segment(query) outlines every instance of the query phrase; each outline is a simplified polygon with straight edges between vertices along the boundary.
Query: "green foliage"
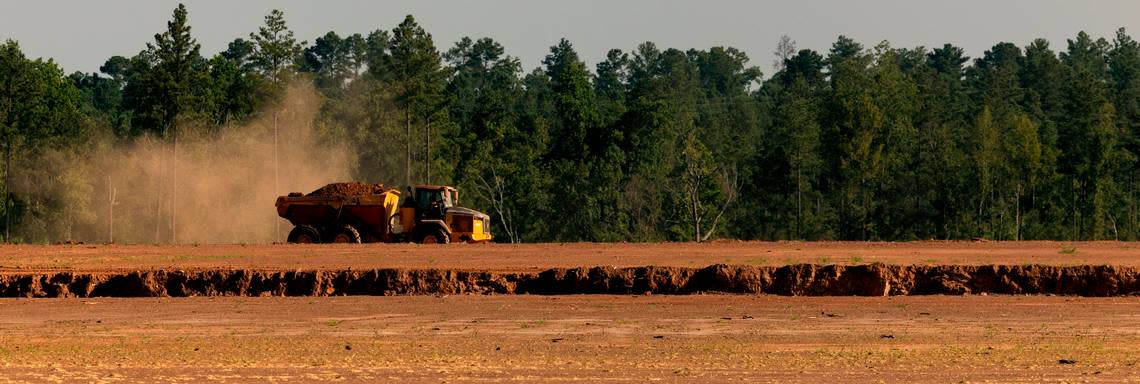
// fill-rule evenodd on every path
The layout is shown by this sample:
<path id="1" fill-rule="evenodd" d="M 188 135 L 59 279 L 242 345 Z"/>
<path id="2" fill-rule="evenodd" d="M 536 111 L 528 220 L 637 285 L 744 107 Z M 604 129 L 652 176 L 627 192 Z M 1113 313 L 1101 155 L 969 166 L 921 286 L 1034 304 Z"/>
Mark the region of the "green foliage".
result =
<path id="1" fill-rule="evenodd" d="M 313 46 L 305 48 L 300 64 L 300 70 L 315 74 L 314 79 L 315 84 L 325 93 L 334 95 L 344 90 L 349 80 L 359 75 L 365 60 L 366 41 L 359 33 L 343 38 L 331 31 L 325 35 L 316 39 Z"/>
<path id="2" fill-rule="evenodd" d="M 569 41 L 562 39 L 558 45 L 551 47 L 550 53 L 543 61 L 549 90 L 540 94 L 553 108 L 549 121 L 550 146 L 541 163 L 552 179 L 550 216 L 560 218 L 558 225 L 551 226 L 548 235 L 551 240 L 568 241 L 598 241 L 615 240 L 610 237 L 621 223 L 616 211 L 615 168 L 610 166 L 619 162 L 609 148 L 614 138 L 600 124 L 594 91 L 585 66 Z"/>
<path id="3" fill-rule="evenodd" d="M 229 44 L 229 50 L 217 55 L 209 60 L 210 94 L 209 104 L 213 108 L 208 119 L 213 125 L 222 126 L 235 122 L 241 121 L 251 116 L 259 105 L 264 101 L 265 95 L 262 90 L 266 88 L 264 78 L 256 74 L 251 70 L 250 57 L 252 46 L 248 41 L 237 39 Z"/>
<path id="4" fill-rule="evenodd" d="M 31 171 L 27 169 L 35 164 L 39 153 L 83 144 L 88 132 L 88 123 L 79 110 L 80 94 L 71 81 L 53 61 L 27 59 L 16 42 L 8 40 L 0 48 L 0 136 L 3 140 L 3 193 L 0 205 L 0 214 L 3 214 L 4 242 L 15 239 L 34 240 L 27 236 L 38 208 L 44 202 L 33 183 L 47 182 L 53 178 L 67 178 L 66 174 Z"/>
<path id="5" fill-rule="evenodd" d="M 313 123 L 320 140 L 344 145 L 353 153 L 355 178 L 394 185 L 435 183 L 459 185 L 466 205 L 489 212 L 498 241 L 701 241 L 717 238 L 830 240 L 993 239 L 1139 239 L 1140 225 L 1140 45 L 1121 28 L 1109 41 L 1078 33 L 1059 54 L 1040 38 L 1023 47 L 1001 41 L 972 61 L 959 46 L 896 48 L 884 42 L 868 47 L 841 35 L 825 53 L 796 48 L 789 37 L 782 40 L 771 77 L 765 79 L 743 51 L 730 47 L 680 50 L 644 43 L 627 51 L 613 49 L 591 70 L 566 38 L 554 45 L 539 67 L 527 72 L 506 47 L 489 38 L 462 38 L 444 52 L 410 14 L 396 27 L 348 36 L 329 31 L 309 45 L 296 39 L 279 10 L 270 11 L 259 30 L 206 58 L 191 34 L 187 8 L 179 4 L 165 30 L 134 57 L 113 56 L 95 73 L 64 74 L 52 61 L 26 59 L 15 41 L 0 46 L 0 133 L 4 137 L 6 191 L 12 196 L 3 207 L 16 239 L 39 242 L 65 240 L 71 227 L 92 221 L 95 169 L 64 166 L 98 151 L 117 151 L 141 140 L 169 140 L 173 129 L 194 127 L 206 136 L 237 128 L 279 107 L 280 91 L 288 81 L 312 81 L 320 93 L 320 110 Z M 126 218 L 148 216 L 124 211 Z"/>
<path id="6" fill-rule="evenodd" d="M 543 207 L 546 198 L 541 187 L 549 185 L 538 164 L 544 144 L 540 136 L 526 131 L 516 110 L 523 99 L 524 92 L 520 78 L 521 66 L 518 59 L 504 54 L 504 48 L 492 39 L 484 38 L 474 41 L 465 37 L 443 55 L 454 71 L 447 88 L 451 119 L 459 126 L 456 135 L 448 141 L 448 146 L 455 148 L 452 159 L 456 170 L 455 180 L 471 199 L 467 201 L 477 206 L 486 207 L 493 216 L 493 230 L 503 242 L 518 242 L 533 235 L 537 215 L 535 207 Z"/>

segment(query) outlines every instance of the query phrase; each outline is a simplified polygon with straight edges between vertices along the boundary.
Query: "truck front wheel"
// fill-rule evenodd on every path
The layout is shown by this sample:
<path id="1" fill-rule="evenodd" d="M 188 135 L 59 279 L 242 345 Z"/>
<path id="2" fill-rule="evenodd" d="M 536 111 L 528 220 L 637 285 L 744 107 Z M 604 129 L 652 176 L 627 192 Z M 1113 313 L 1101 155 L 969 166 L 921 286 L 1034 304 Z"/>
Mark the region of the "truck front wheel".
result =
<path id="1" fill-rule="evenodd" d="M 290 232 L 287 238 L 287 243 L 300 243 L 304 244 L 311 243 L 320 243 L 320 235 L 318 230 L 312 226 L 304 225 L 300 225 L 294 227 Z"/>
<path id="2" fill-rule="evenodd" d="M 449 243 L 449 237 L 446 232 L 441 229 L 432 229 L 420 233 L 419 238 L 417 242 L 423 244 L 445 244 Z"/>

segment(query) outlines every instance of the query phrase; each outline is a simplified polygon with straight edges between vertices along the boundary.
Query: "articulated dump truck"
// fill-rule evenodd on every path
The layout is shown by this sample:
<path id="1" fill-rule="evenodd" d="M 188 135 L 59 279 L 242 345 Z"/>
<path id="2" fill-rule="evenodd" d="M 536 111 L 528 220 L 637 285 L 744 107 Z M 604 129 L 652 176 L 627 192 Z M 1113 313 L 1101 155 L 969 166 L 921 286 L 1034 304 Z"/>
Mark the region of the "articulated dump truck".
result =
<path id="1" fill-rule="evenodd" d="M 428 244 L 458 242 L 486 242 L 492 239 L 489 216 L 474 210 L 458 206 L 458 191 L 451 186 L 421 185 L 408 189 L 409 196 L 402 198 L 399 190 L 387 188 L 379 184 L 333 183 L 306 195 L 298 192 L 278 197 L 275 204 L 279 216 L 288 220 L 294 225 L 287 238 L 288 243 L 414 242 Z"/>

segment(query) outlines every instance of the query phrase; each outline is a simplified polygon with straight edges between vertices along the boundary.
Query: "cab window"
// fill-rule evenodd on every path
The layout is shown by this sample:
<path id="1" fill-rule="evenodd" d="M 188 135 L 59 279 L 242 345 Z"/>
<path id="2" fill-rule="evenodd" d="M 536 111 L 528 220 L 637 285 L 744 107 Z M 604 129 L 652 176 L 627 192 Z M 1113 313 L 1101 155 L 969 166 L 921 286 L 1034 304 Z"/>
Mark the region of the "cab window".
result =
<path id="1" fill-rule="evenodd" d="M 418 190 L 416 199 L 421 209 L 426 209 L 432 205 L 432 202 L 438 200 L 438 196 L 430 190 Z"/>
<path id="2" fill-rule="evenodd" d="M 441 190 L 419 190 L 417 193 L 417 200 L 421 208 L 425 209 L 431 207 L 433 203 L 437 202 L 443 206 L 449 208 L 453 206 L 450 194 L 446 194 Z"/>

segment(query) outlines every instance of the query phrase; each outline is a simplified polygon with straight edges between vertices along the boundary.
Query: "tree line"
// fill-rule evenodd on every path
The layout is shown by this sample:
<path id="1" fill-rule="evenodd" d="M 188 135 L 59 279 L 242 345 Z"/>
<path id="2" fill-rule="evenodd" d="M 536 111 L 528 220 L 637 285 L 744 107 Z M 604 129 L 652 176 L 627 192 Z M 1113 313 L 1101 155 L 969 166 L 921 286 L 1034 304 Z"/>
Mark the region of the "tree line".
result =
<path id="1" fill-rule="evenodd" d="M 347 142 L 355 149 L 353 174 L 360 180 L 399 186 L 425 183 L 458 185 L 467 205 L 489 212 L 498 241 L 701 241 L 717 238 L 782 240 L 1047 239 L 1082 240 L 1105 239 L 1134 240 L 1140 237 L 1138 203 L 1140 136 L 1140 44 L 1121 29 L 1109 40 L 1080 33 L 1056 50 L 1043 38 L 1024 46 L 1002 41 L 972 60 L 959 46 L 897 48 L 884 41 L 870 47 L 841 35 L 826 52 L 796 48 L 793 40 L 782 36 L 768 77 L 742 51 L 731 47 L 680 50 L 645 42 L 629 51 L 613 49 L 591 69 L 565 38 L 550 48 L 540 67 L 528 71 L 493 38 L 465 38 L 444 49 L 409 15 L 395 28 L 344 36 L 331 31 L 310 43 L 296 40 L 281 11 L 271 11 L 261 28 L 210 57 L 203 56 L 191 30 L 186 8 L 180 5 L 164 30 L 133 57 L 113 56 L 97 72 L 65 74 L 54 61 L 26 58 L 14 40 L 0 46 L 0 127 L 4 140 L 5 239 L 58 242 L 60 234 L 34 232 L 27 224 L 68 201 L 48 201 L 9 189 L 11 177 L 43 177 L 49 185 L 52 175 L 20 175 L 46 149 L 84 147 L 93 135 L 111 135 L 118 146 L 146 137 L 167 140 L 176 150 L 181 128 L 205 136 L 240 127 L 242 122 L 271 112 L 287 82 L 311 81 L 321 94 L 320 112 L 312 123 L 324 140 Z M 83 220 L 83 214 L 50 220 Z"/>

